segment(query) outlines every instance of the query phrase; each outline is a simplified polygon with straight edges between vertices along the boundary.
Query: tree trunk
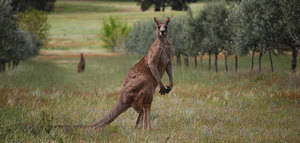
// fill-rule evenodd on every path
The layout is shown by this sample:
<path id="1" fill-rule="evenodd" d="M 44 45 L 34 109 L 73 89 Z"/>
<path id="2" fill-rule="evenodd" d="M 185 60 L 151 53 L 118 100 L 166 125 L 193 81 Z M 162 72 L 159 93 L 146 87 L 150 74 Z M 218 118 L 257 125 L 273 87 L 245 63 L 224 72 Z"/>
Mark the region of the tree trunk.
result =
<path id="1" fill-rule="evenodd" d="M 197 55 L 195 55 L 194 58 L 194 63 L 196 69 L 197 67 Z"/>
<path id="2" fill-rule="evenodd" d="M 116 47 L 114 46 L 112 46 L 111 50 L 113 54 L 115 51 Z"/>
<path id="3" fill-rule="evenodd" d="M 270 49 L 268 50 L 270 63 L 271 69 L 271 71 L 274 72 L 274 68 L 272 58 L 272 50 Z"/>
<path id="4" fill-rule="evenodd" d="M 155 4 L 155 10 L 154 8 L 155 12 L 159 12 L 160 10 L 161 4 L 160 6 L 160 1 L 157 1 Z"/>
<path id="5" fill-rule="evenodd" d="M 188 56 L 184 56 L 184 62 L 186 67 L 189 67 L 189 57 Z"/>
<path id="6" fill-rule="evenodd" d="M 208 68 L 210 72 L 211 69 L 211 51 L 209 51 L 209 63 Z"/>
<path id="7" fill-rule="evenodd" d="M 235 55 L 235 72 L 238 72 L 238 55 Z"/>
<path id="8" fill-rule="evenodd" d="M 251 63 L 251 73 L 253 71 L 254 65 L 254 61 L 255 51 L 256 47 L 252 50 Z"/>
<path id="9" fill-rule="evenodd" d="M 0 63 L 0 72 L 5 72 L 5 63 L 6 62 L 2 61 Z"/>
<path id="10" fill-rule="evenodd" d="M 180 66 L 181 66 L 181 58 L 180 54 L 177 54 L 176 58 L 177 60 L 177 65 Z"/>
<path id="11" fill-rule="evenodd" d="M 14 59 L 12 66 L 13 69 L 17 68 L 16 67 L 16 61 Z"/>
<path id="12" fill-rule="evenodd" d="M 291 67 L 293 72 L 296 72 L 297 64 L 298 49 L 297 47 L 292 47 L 292 62 Z"/>
<path id="13" fill-rule="evenodd" d="M 203 67 L 203 55 L 201 53 L 200 58 L 200 67 Z"/>
<path id="14" fill-rule="evenodd" d="M 261 64 L 263 53 L 263 51 L 261 49 L 259 56 L 259 72 L 261 72 Z"/>
<path id="15" fill-rule="evenodd" d="M 162 0 L 162 10 L 164 13 L 166 5 L 165 3 L 165 0 Z"/>
<path id="16" fill-rule="evenodd" d="M 225 65 L 225 71 L 228 72 L 228 67 L 227 58 L 227 54 L 223 55 L 226 57 L 224 57 Z"/>
<path id="17" fill-rule="evenodd" d="M 219 53 L 215 52 L 215 71 L 218 72 L 218 54 Z"/>
<path id="18" fill-rule="evenodd" d="M 0 72 L 4 72 L 3 69 L 3 62 L 0 62 Z"/>
<path id="19" fill-rule="evenodd" d="M 9 61 L 7 65 L 8 70 L 12 69 L 12 61 Z"/>
<path id="20" fill-rule="evenodd" d="M 14 60 L 13 63 L 13 68 L 15 68 L 19 65 L 19 61 L 18 60 Z"/>

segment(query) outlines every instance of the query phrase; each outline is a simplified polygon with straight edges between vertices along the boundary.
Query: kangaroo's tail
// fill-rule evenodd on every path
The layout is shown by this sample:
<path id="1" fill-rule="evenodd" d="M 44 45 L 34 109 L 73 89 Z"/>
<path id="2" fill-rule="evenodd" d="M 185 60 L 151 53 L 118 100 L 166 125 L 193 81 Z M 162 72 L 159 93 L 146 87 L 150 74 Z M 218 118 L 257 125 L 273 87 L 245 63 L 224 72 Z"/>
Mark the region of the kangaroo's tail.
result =
<path id="1" fill-rule="evenodd" d="M 57 125 L 53 127 L 58 128 L 92 128 L 90 127 L 95 128 L 99 128 L 104 127 L 104 126 L 109 124 L 113 121 L 122 113 L 127 110 L 130 106 L 129 104 L 123 104 L 120 102 L 118 102 L 118 103 L 104 118 L 98 122 L 95 123 L 90 125 Z"/>
<path id="2" fill-rule="evenodd" d="M 129 104 L 124 104 L 120 102 L 118 102 L 118 104 L 103 118 L 98 122 L 97 122 L 90 127 L 99 128 L 104 127 L 104 126 L 109 124 L 116 119 L 119 115 L 127 110 L 130 106 Z"/>
<path id="3" fill-rule="evenodd" d="M 52 127 L 56 128 L 89 128 L 94 126 L 92 125 L 56 125 Z"/>

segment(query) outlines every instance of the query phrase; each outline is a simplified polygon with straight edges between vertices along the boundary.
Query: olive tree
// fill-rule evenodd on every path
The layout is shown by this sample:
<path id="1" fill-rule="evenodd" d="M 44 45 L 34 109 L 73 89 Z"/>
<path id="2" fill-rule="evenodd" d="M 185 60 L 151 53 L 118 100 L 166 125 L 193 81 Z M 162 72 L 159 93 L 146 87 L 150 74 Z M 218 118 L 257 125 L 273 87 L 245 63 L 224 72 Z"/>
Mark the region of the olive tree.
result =
<path id="1" fill-rule="evenodd" d="M 251 71 L 253 71 L 254 65 L 254 58 L 255 52 L 259 51 L 260 52 L 259 57 L 259 71 L 261 71 L 261 60 L 263 53 L 264 47 L 260 46 L 259 45 L 259 44 L 262 40 L 260 36 L 261 33 L 258 25 L 261 20 L 259 20 L 260 15 L 258 15 L 258 11 L 262 9 L 258 2 L 254 0 L 244 0 L 240 3 L 239 7 L 240 15 L 239 21 L 240 23 L 241 24 L 236 27 L 236 35 L 235 40 L 236 48 L 241 47 L 242 47 L 252 52 L 251 61 Z"/>
<path id="2" fill-rule="evenodd" d="M 206 53 L 206 49 L 204 45 L 203 47 L 201 44 L 203 40 L 206 35 L 203 22 L 206 18 L 206 14 L 205 11 L 200 11 L 196 17 L 193 17 L 191 10 L 189 10 L 189 20 L 188 25 L 189 23 L 190 36 L 192 40 L 192 49 L 191 47 L 192 54 L 195 58 L 195 68 L 197 65 L 197 56 L 200 52 L 200 63 L 202 67 L 203 62 L 202 57 L 203 59 L 203 55 Z"/>
<path id="3" fill-rule="evenodd" d="M 284 32 L 279 35 L 281 39 L 281 43 L 282 43 L 289 46 L 291 51 L 292 51 L 292 56 L 291 67 L 292 71 L 296 71 L 297 64 L 298 50 L 300 46 L 300 1 L 298 0 L 280 0 L 280 11 L 281 9 L 283 15 L 283 19 L 282 21 L 284 24 Z"/>
<path id="4" fill-rule="evenodd" d="M 188 66 L 189 63 L 188 58 L 190 53 L 189 52 L 189 48 L 192 46 L 191 43 L 190 33 L 188 23 L 188 18 L 184 17 L 175 17 L 177 18 L 173 18 L 168 27 L 168 38 L 172 44 L 174 48 L 174 54 L 176 57 L 177 61 L 177 65 L 181 65 L 181 57 L 182 55 L 185 61 L 185 65 Z"/>
<path id="5" fill-rule="evenodd" d="M 218 72 L 218 54 L 224 50 L 224 46 L 226 42 L 227 40 L 228 42 L 228 36 L 225 34 L 228 32 L 226 28 L 226 20 L 228 16 L 229 12 L 224 2 L 219 2 L 217 3 L 211 3 L 203 10 L 207 12 L 207 16 L 205 20 L 203 21 L 204 27 L 204 28 L 207 32 L 207 37 L 206 35 L 208 41 L 206 41 L 212 43 L 210 44 L 209 44 L 211 49 L 215 56 L 215 71 Z"/>
<path id="6" fill-rule="evenodd" d="M 200 10 L 197 16 L 190 22 L 190 26 L 193 32 L 192 35 L 194 36 L 192 36 L 194 43 L 198 50 L 196 50 L 202 54 L 200 55 L 203 55 L 207 53 L 209 58 L 208 65 L 208 69 L 211 70 L 211 56 L 213 52 L 213 49 L 214 45 L 210 36 L 210 30 L 208 29 L 209 23 L 208 23 L 210 11 L 207 7 L 203 10 L 201 12 Z"/>

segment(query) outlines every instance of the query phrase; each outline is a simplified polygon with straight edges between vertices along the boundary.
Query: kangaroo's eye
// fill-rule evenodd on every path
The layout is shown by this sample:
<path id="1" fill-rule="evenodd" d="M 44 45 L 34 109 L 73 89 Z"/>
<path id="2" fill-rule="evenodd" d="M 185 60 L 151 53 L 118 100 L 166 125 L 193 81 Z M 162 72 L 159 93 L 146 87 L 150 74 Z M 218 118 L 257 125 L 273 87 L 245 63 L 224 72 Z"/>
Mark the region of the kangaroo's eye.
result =
<path id="1" fill-rule="evenodd" d="M 160 26 L 156 27 L 159 29 L 160 29 Z"/>

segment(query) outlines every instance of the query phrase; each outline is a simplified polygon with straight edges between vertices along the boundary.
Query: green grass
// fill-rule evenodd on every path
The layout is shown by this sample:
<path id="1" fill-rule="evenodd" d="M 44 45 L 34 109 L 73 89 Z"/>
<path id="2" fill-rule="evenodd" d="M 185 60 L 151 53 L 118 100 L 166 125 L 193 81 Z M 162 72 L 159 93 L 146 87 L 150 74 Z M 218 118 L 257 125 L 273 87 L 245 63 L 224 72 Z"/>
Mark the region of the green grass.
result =
<path id="1" fill-rule="evenodd" d="M 127 23 L 131 26 L 137 21 L 152 19 L 153 17 L 157 17 L 178 16 L 186 15 L 186 12 L 180 12 L 172 11 L 168 8 L 165 12 L 155 12 L 151 10 L 144 12 L 141 11 L 139 6 L 134 2 L 120 2 L 98 1 L 56 1 L 56 8 L 54 12 L 49 14 L 49 22 L 51 26 L 49 33 L 50 41 L 49 41 L 51 49 L 69 49 L 75 46 L 79 49 L 89 49 L 102 48 L 102 43 L 96 43 L 102 40 L 97 36 L 101 28 L 102 21 L 106 19 L 111 16 L 121 18 L 119 19 L 125 23 Z M 203 7 L 204 3 L 195 3 L 190 5 L 193 11 L 199 11 Z M 93 43 L 87 45 L 86 42 Z M 66 44 L 64 43 L 75 43 L 73 44 Z"/>
<path id="2" fill-rule="evenodd" d="M 91 5 L 87 3 L 81 2 L 80 3 L 76 2 L 71 2 L 73 3 L 60 3 L 56 5 L 54 12 L 54 14 L 61 14 L 74 13 L 72 14 L 81 13 L 89 13 L 93 12 L 96 13 L 111 12 L 115 12 L 119 10 L 121 10 L 114 7 L 101 5 Z"/>
<path id="3" fill-rule="evenodd" d="M 2 142 L 49 142 L 53 141 L 60 142 L 164 142 L 168 139 L 168 142 L 247 142 L 251 143 L 256 142 L 299 142 L 300 113 L 299 109 L 300 77 L 299 73 L 291 74 L 289 70 L 290 57 L 282 56 L 274 57 L 275 73 L 270 73 L 267 57 L 263 58 L 263 72 L 259 74 L 255 72 L 249 74 L 249 57 L 240 58 L 240 73 L 230 72 L 225 74 L 222 58 L 220 62 L 220 72 L 216 73 L 207 71 L 207 59 L 202 68 L 186 67 L 174 67 L 174 77 L 175 85 L 173 91 L 165 97 L 155 93 L 151 116 L 154 129 L 150 132 L 139 129 L 134 129 L 134 125 L 137 115 L 134 110 L 130 109 L 119 117 L 110 125 L 99 131 L 90 131 L 75 129 L 52 129 L 50 124 L 88 124 L 97 121 L 113 107 L 116 102 L 118 93 L 123 80 L 130 67 L 136 63 L 141 56 L 123 56 L 115 57 L 86 57 L 87 67 L 85 72 L 81 74 L 76 73 L 76 66 L 79 59 L 58 57 L 54 58 L 36 58 L 23 63 L 16 69 L 0 74 L 0 127 L 0 137 Z M 169 83 L 165 75 L 164 84 Z M 234 58 L 230 58 L 231 66 Z"/>
<path id="4" fill-rule="evenodd" d="M 239 69 L 238 73 L 233 72 L 233 57 L 229 58 L 230 72 L 225 73 L 223 59 L 219 61 L 219 73 L 207 70 L 207 59 L 203 60 L 205 65 L 194 68 L 192 64 L 189 68 L 174 66 L 174 73 L 175 86 L 171 93 L 164 96 L 155 93 L 151 115 L 153 130 L 149 132 L 141 129 L 134 129 L 134 125 L 137 114 L 131 109 L 124 113 L 110 125 L 99 131 L 94 131 L 74 129 L 54 129 L 50 125 L 61 124 L 87 124 L 92 123 L 100 119 L 115 105 L 120 87 L 128 71 L 142 56 L 125 55 L 114 57 L 86 57 L 87 64 L 85 73 L 78 74 L 76 70 L 79 57 L 40 57 L 23 62 L 15 69 L 0 74 L 0 142 L 120 142 L 178 142 L 182 143 L 201 142 L 218 142 L 255 143 L 284 142 L 295 143 L 300 142 L 299 134 L 300 128 L 300 105 L 300 75 L 299 71 L 295 74 L 290 74 L 290 57 L 284 56 L 274 56 L 275 73 L 270 72 L 267 56 L 263 57 L 263 72 L 259 74 L 256 68 L 254 73 L 249 73 L 249 65 L 250 57 L 244 57 L 240 59 Z M 115 16 L 131 25 L 137 21 L 151 19 L 155 16 L 160 17 L 185 15 L 185 12 L 175 12 L 168 9 L 165 13 L 151 11 L 141 12 L 135 2 L 83 1 L 58 1 L 55 13 L 49 13 L 49 21 L 51 25 L 49 42 L 54 50 L 66 50 L 71 53 L 88 49 L 106 52 L 107 50 L 102 48 L 102 43 L 97 34 L 101 27 L 102 20 L 110 16 Z M 192 11 L 196 12 L 200 10 L 205 3 L 191 4 Z M 168 84 L 168 79 L 165 75 L 163 83 Z"/>

